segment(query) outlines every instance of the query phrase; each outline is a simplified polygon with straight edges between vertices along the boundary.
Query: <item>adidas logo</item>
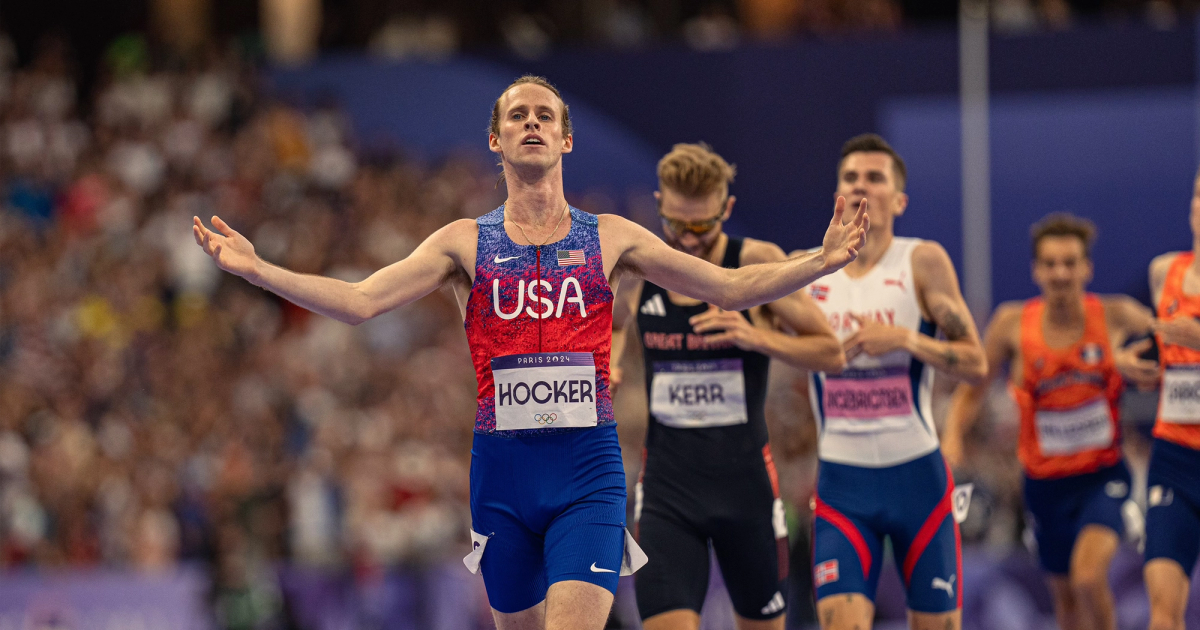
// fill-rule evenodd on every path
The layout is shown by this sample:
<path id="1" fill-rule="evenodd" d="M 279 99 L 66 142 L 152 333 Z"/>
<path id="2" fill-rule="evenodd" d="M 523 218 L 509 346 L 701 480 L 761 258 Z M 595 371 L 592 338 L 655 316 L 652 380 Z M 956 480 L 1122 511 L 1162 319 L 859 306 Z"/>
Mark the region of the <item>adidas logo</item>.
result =
<path id="1" fill-rule="evenodd" d="M 661 294 L 656 293 L 641 306 L 640 311 L 643 314 L 657 316 L 666 316 L 666 309 Z"/>
<path id="2" fill-rule="evenodd" d="M 782 611 L 785 606 L 785 601 L 781 593 L 777 591 L 768 603 L 768 604 L 761 609 L 761 614 L 766 615 L 770 615 Z"/>

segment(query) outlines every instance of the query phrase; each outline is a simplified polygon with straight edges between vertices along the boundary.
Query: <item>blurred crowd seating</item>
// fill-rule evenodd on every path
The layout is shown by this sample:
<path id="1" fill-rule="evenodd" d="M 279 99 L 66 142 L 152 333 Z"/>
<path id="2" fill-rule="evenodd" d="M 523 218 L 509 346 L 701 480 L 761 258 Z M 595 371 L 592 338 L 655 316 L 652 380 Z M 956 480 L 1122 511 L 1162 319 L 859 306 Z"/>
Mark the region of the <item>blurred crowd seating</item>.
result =
<path id="1" fill-rule="evenodd" d="M 64 48 L 48 45 L 28 68 L 15 69 L 8 53 L 0 70 L 0 474 L 0 567 L 115 567 L 157 571 L 194 559 L 214 567 L 218 608 L 226 617 L 272 615 L 277 596 L 263 577 L 283 557 L 300 566 L 348 567 L 365 576 L 392 565 L 440 561 L 456 552 L 468 529 L 467 484 L 475 385 L 457 308 L 448 294 L 438 294 L 355 328 L 312 315 L 234 277 L 219 272 L 192 240 L 190 218 L 219 215 L 252 239 L 262 257 L 299 271 L 355 279 L 404 256 L 431 231 L 454 219 L 481 214 L 501 203 L 492 165 L 461 157 L 428 166 L 389 155 L 359 155 L 345 118 L 333 107 L 304 111 L 262 98 L 253 68 L 235 54 L 216 54 L 178 69 L 153 71 L 113 50 L 84 116 Z"/>

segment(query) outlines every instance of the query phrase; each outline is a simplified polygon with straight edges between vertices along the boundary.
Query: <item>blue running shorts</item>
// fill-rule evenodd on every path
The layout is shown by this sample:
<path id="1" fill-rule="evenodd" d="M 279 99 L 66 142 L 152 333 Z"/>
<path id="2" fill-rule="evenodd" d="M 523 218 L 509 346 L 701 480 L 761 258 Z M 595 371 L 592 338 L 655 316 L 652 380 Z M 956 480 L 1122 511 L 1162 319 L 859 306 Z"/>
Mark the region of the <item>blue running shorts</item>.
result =
<path id="1" fill-rule="evenodd" d="M 1121 508 L 1129 496 L 1131 477 L 1125 463 L 1121 461 L 1113 466 L 1089 473 L 1050 479 L 1025 478 L 1024 489 L 1026 508 L 1031 516 L 1038 549 L 1039 561 L 1044 571 L 1052 574 L 1065 575 L 1069 573 L 1070 560 L 1077 537 L 1085 526 L 1095 524 L 1107 527 L 1123 538 L 1125 529 Z"/>
<path id="2" fill-rule="evenodd" d="M 872 468 L 820 461 L 815 512 L 814 543 L 814 583 L 818 600 L 835 594 L 858 593 L 874 601 L 882 564 L 883 537 L 890 536 L 896 561 L 906 588 L 908 608 L 916 612 L 931 613 L 949 612 L 961 607 L 961 558 L 959 532 L 952 510 L 953 479 L 938 449 L 929 454 L 895 466 Z"/>
<path id="3" fill-rule="evenodd" d="M 1191 575 L 1200 552 L 1200 452 L 1162 439 L 1154 439 L 1148 475 L 1145 562 L 1164 557 L 1176 561 L 1187 576 Z"/>
<path id="4" fill-rule="evenodd" d="M 614 423 L 598 427 L 547 434 L 504 437 L 500 434 L 474 434 L 470 475 L 472 531 L 487 538 L 480 564 L 491 608 L 503 613 L 515 613 L 543 602 L 550 585 L 563 580 L 577 580 L 595 584 L 615 593 L 625 549 L 626 479 Z"/>

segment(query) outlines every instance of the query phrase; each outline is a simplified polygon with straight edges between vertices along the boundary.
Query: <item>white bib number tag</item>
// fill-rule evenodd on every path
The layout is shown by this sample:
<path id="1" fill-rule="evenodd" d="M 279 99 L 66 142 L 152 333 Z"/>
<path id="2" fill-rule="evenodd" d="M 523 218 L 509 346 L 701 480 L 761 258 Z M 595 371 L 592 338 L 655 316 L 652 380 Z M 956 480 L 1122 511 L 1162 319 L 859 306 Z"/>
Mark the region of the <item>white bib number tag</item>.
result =
<path id="1" fill-rule="evenodd" d="M 570 352 L 508 355 L 491 359 L 491 364 L 494 382 L 496 425 L 497 430 L 509 430 L 596 426 L 597 420 L 595 363 L 592 353 Z"/>
<path id="2" fill-rule="evenodd" d="M 650 396 L 650 412 L 662 424 L 677 428 L 699 428 L 745 424 L 748 420 L 742 359 L 719 359 L 704 361 L 672 361 L 654 362 Z"/>
<path id="3" fill-rule="evenodd" d="M 1200 424 L 1200 366 L 1190 365 L 1188 366 L 1169 366 L 1164 372 L 1160 400 L 1160 415 L 1163 421 L 1178 424 Z"/>
<path id="4" fill-rule="evenodd" d="M 1035 421 L 1040 448 L 1044 455 L 1068 455 L 1111 446 L 1114 438 L 1114 424 L 1109 402 L 1101 398 L 1071 409 L 1061 410 L 1038 410 L 1035 414 Z"/>

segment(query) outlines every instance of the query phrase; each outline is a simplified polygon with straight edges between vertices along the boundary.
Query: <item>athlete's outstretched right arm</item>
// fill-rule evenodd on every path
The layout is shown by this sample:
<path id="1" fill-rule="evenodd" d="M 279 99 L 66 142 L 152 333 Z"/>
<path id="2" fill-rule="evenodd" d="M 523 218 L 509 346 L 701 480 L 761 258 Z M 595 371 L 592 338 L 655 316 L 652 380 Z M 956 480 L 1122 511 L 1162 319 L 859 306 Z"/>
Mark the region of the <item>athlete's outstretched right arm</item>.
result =
<path id="1" fill-rule="evenodd" d="M 821 248 L 815 252 L 778 262 L 754 264 L 732 269 L 726 269 L 671 248 L 644 228 L 619 217 L 606 215 L 601 225 L 614 247 L 618 265 L 628 269 L 639 276 L 669 290 L 733 311 L 742 310 L 779 299 L 800 289 L 814 280 L 842 268 L 856 258 L 869 228 L 865 199 L 860 205 L 852 221 L 842 224 L 846 201 L 839 197 Z"/>
<path id="2" fill-rule="evenodd" d="M 985 380 L 979 383 L 961 382 L 955 389 L 951 400 L 943 434 L 941 448 L 944 457 L 950 466 L 957 467 L 963 462 L 963 439 L 977 419 L 991 383 L 1002 375 L 1003 366 L 1010 362 L 1015 352 L 1013 341 L 1020 326 L 1021 308 L 1020 303 L 1006 303 L 998 307 L 985 332 L 983 343 L 988 369 Z"/>
<path id="3" fill-rule="evenodd" d="M 439 287 L 462 265 L 460 253 L 454 247 L 455 242 L 473 242 L 475 227 L 473 220 L 460 220 L 443 227 L 428 238 L 408 257 L 376 272 L 361 282 L 352 283 L 320 276 L 296 273 L 266 262 L 256 255 L 252 243 L 215 215 L 211 221 L 216 230 L 209 230 L 194 216 L 193 232 L 197 242 L 219 267 L 311 311 L 351 324 L 358 324 L 379 314 L 419 299 Z"/>

